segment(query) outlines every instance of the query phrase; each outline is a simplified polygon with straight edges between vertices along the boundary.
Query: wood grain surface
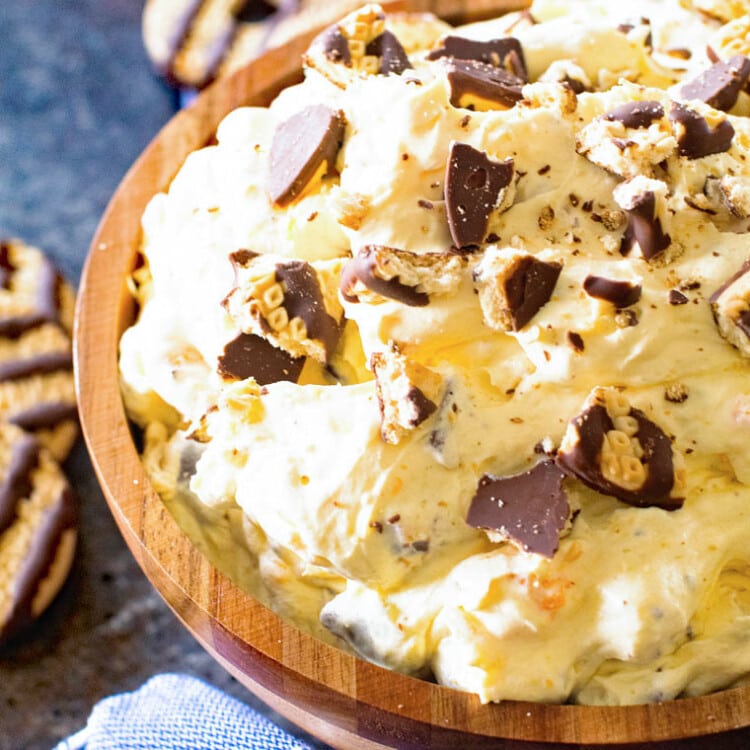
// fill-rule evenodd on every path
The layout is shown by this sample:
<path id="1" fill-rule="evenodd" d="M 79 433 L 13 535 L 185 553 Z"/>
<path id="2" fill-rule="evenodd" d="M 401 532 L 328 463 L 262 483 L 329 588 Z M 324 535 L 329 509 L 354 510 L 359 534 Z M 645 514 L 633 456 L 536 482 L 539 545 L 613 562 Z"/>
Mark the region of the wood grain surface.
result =
<path id="1" fill-rule="evenodd" d="M 268 104 L 279 90 L 302 79 L 298 60 L 312 38 L 312 32 L 266 54 L 246 68 L 208 88 L 190 108 L 178 114 L 153 141 L 125 177 L 111 201 L 94 238 L 82 278 L 75 329 L 76 378 L 83 429 L 93 464 L 112 512 L 127 543 L 147 576 L 199 642 L 250 690 L 287 718 L 335 747 L 350 750 L 382 748 L 503 748 L 507 750 L 549 750 L 553 747 L 609 747 L 684 750 L 749 750 L 750 733 L 742 728 L 750 724 L 750 688 L 739 688 L 700 698 L 644 706 L 602 707 L 544 705 L 512 702 L 482 706 L 476 697 L 384 670 L 313 639 L 266 609 L 215 569 L 188 540 L 151 487 L 136 453 L 120 398 L 117 367 L 118 339 L 132 319 L 133 309 L 123 281 L 134 263 L 140 240 L 140 218 L 149 199 L 168 184 L 189 153 L 209 141 L 222 117 L 240 104 Z M 383 4 L 390 7 L 438 11 L 449 19 L 464 21 L 521 5 L 517 2 L 424 1 Z"/>

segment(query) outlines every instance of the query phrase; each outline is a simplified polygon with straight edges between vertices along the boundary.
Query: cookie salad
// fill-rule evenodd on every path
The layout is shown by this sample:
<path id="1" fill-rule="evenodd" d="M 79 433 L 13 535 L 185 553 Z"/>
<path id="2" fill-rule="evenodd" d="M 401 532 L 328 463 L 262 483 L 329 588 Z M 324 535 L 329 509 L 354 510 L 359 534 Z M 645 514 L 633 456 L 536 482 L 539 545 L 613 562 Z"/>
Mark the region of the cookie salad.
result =
<path id="1" fill-rule="evenodd" d="M 158 491 L 201 549 L 264 602 L 305 629 L 379 664 L 497 701 L 508 699 L 612 705 L 669 700 L 746 682 L 750 669 L 750 56 L 748 4 L 711 1 L 538 2 L 529 11 L 456 29 L 425 15 L 385 15 L 378 5 L 367 5 L 320 34 L 304 56 L 305 82 L 283 92 L 268 108 L 240 108 L 222 120 L 214 144 L 190 155 L 166 193 L 154 196 L 143 217 L 143 262 L 131 279 L 141 313 L 121 339 L 120 372 L 129 417 L 144 429 L 144 461 Z"/>

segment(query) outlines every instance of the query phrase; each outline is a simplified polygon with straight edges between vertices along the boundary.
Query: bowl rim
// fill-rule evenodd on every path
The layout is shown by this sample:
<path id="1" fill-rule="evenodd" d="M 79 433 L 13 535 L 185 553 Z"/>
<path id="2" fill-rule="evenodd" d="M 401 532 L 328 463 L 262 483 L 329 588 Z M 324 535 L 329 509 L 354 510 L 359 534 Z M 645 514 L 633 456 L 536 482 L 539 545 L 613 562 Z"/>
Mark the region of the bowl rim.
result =
<path id="1" fill-rule="evenodd" d="M 132 317 L 133 305 L 123 279 L 133 267 L 140 239 L 140 219 L 148 199 L 166 187 L 189 153 L 209 141 L 222 117 L 237 106 L 250 103 L 267 104 L 279 90 L 301 79 L 299 60 L 313 35 L 311 31 L 270 52 L 204 91 L 191 106 L 172 117 L 128 171 L 110 201 L 93 238 L 81 277 L 74 327 L 75 378 L 83 434 L 106 501 L 137 562 L 160 594 L 202 645 L 244 685 L 288 719 L 335 746 L 365 748 L 396 746 L 423 747 L 489 747 L 500 741 L 503 747 L 529 747 L 527 742 L 596 744 L 641 743 L 701 737 L 750 725 L 750 686 L 657 704 L 614 707 L 540 704 L 515 701 L 482 705 L 476 696 L 386 670 L 332 647 L 299 630 L 248 595 L 210 564 L 182 531 L 152 487 L 136 452 L 120 396 L 117 358 L 119 335 Z"/>

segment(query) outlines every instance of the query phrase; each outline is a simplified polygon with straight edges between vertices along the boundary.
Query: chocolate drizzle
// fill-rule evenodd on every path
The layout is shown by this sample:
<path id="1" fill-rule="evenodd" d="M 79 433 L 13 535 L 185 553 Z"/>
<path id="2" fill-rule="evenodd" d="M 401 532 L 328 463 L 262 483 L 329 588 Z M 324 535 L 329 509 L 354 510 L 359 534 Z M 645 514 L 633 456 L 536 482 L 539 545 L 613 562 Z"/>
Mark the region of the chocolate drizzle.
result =
<path id="1" fill-rule="evenodd" d="M 0 241 L 0 287 L 6 290 L 10 288 L 10 278 L 16 269 L 10 258 L 11 247 L 10 243 L 4 241 Z"/>
<path id="2" fill-rule="evenodd" d="M 468 511 L 466 522 L 473 527 L 497 532 L 516 543 L 526 551 L 552 558 L 558 547 L 560 534 L 564 528 L 570 513 L 567 495 L 562 485 L 565 475 L 555 464 L 554 460 L 542 460 L 526 473 L 501 478 L 486 473 L 480 480 Z"/>
<path id="3" fill-rule="evenodd" d="M 75 502 L 72 490 L 66 483 L 60 495 L 52 506 L 48 508 L 33 534 L 31 546 L 25 554 L 22 566 L 15 577 L 15 584 L 12 589 L 12 603 L 10 611 L 4 623 L 0 623 L 0 640 L 8 639 L 33 620 L 38 613 L 34 612 L 34 603 L 40 585 L 48 574 L 55 560 L 66 532 L 73 533 L 76 519 Z"/>
<path id="4" fill-rule="evenodd" d="M 9 422 L 28 431 L 52 428 L 64 421 L 77 419 L 77 407 L 75 403 L 57 402 L 40 402 L 20 411 L 11 413 L 7 418 Z"/>
<path id="5" fill-rule="evenodd" d="M 58 351 L 56 352 L 43 352 L 21 359 L 0 361 L 0 382 L 10 381 L 32 376 L 45 374 L 72 369 L 72 354 L 68 351 Z"/>
<path id="6" fill-rule="evenodd" d="M 18 439 L 14 440 L 6 472 L 0 485 L 0 534 L 6 530 L 16 516 L 16 508 L 18 501 L 30 495 L 31 489 L 31 473 L 38 461 L 39 449 L 37 442 L 32 436 L 25 434 L 20 434 Z"/>
<path id="7" fill-rule="evenodd" d="M 342 271 L 340 288 L 343 298 L 350 302 L 360 302 L 353 292 L 355 285 L 359 282 L 372 291 L 383 296 L 409 306 L 419 307 L 429 305 L 429 295 L 402 283 L 395 277 L 388 279 L 384 279 L 377 275 L 377 269 L 376 254 L 378 246 L 369 245 L 364 247 L 347 264 Z"/>
<path id="8" fill-rule="evenodd" d="M 295 358 L 282 349 L 275 347 L 264 338 L 253 334 L 241 333 L 227 344 L 222 355 L 218 359 L 218 371 L 222 378 L 229 380 L 242 380 L 253 377 L 259 385 L 267 385 L 281 381 L 297 382 L 305 361 L 304 357 Z"/>
<path id="9" fill-rule="evenodd" d="M 17 338 L 26 331 L 48 322 L 55 323 L 59 322 L 59 287 L 61 280 L 59 273 L 49 260 L 44 258 L 37 275 L 37 291 L 33 310 L 24 314 L 0 318 L 0 336 L 7 338 Z"/>

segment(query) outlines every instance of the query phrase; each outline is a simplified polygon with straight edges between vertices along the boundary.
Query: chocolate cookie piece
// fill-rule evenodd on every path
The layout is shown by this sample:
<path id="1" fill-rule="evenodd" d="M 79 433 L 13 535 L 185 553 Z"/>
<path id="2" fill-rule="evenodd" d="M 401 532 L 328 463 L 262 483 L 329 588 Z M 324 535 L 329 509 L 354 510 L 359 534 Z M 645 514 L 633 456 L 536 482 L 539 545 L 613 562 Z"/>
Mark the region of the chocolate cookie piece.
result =
<path id="1" fill-rule="evenodd" d="M 603 117 L 607 120 L 620 122 L 624 127 L 634 129 L 640 129 L 649 127 L 653 122 L 659 120 L 664 117 L 664 111 L 663 107 L 658 101 L 643 101 L 627 102 L 606 113 Z"/>
<path id="2" fill-rule="evenodd" d="M 709 299 L 715 322 L 721 335 L 745 357 L 750 357 L 750 261 L 745 261 L 736 273 L 731 277 L 714 292 Z"/>
<path id="3" fill-rule="evenodd" d="M 393 346 L 388 351 L 374 352 L 371 357 L 370 366 L 375 378 L 376 390 L 381 416 L 381 436 L 384 441 L 391 444 L 398 444 L 406 434 L 420 425 L 437 410 L 437 405 L 442 400 L 443 382 L 440 376 L 427 368 L 405 357 Z"/>
<path id="4" fill-rule="evenodd" d="M 660 181 L 638 177 L 617 186 L 613 192 L 615 199 L 627 216 L 627 226 L 620 245 L 620 253 L 627 256 L 636 248 L 640 249 L 641 255 L 648 261 L 653 261 L 661 256 L 671 245 L 671 236 L 664 230 L 658 209 L 658 202 L 666 192 L 666 185 Z"/>
<path id="5" fill-rule="evenodd" d="M 42 252 L 18 240 L 0 241 L 0 265 L 3 277 L 0 292 L 0 418 L 34 433 L 42 444 L 49 449 L 57 460 L 63 460 L 68 454 L 78 434 L 76 401 L 72 368 L 71 334 L 75 293 Z"/>
<path id="6" fill-rule="evenodd" d="M 387 298 L 412 307 L 421 307 L 429 304 L 431 294 L 447 294 L 453 292 L 459 285 L 466 263 L 465 259 L 455 253 L 433 253 L 419 254 L 385 246 L 369 245 L 362 248 L 343 269 L 340 287 L 343 298 L 349 302 L 376 301 Z"/>
<path id="7" fill-rule="evenodd" d="M 750 59 L 742 55 L 736 55 L 726 61 L 719 61 L 695 78 L 680 87 L 680 95 L 686 99 L 698 99 L 719 110 L 728 111 L 734 106 L 737 101 L 740 91 L 746 87 L 750 76 Z"/>
<path id="8" fill-rule="evenodd" d="M 518 39 L 511 36 L 484 41 L 470 39 L 453 35 L 443 37 L 438 47 L 432 50 L 427 56 L 427 60 L 434 60 L 446 57 L 463 60 L 477 61 L 506 71 L 523 82 L 528 82 L 528 74 L 522 47 Z"/>
<path id="9" fill-rule="evenodd" d="M 491 540 L 497 542 L 510 541 L 525 551 L 552 559 L 558 548 L 560 536 L 568 522 L 570 511 L 567 494 L 562 485 L 565 475 L 552 460 L 545 460 L 536 464 L 531 470 L 517 475 L 501 477 L 486 474 L 480 479 L 465 521 L 472 527 L 483 529 Z"/>
<path id="10" fill-rule="evenodd" d="M 583 283 L 584 290 L 589 296 L 610 302 L 618 309 L 629 307 L 634 304 L 640 299 L 642 289 L 640 284 L 634 284 L 630 282 L 611 279 L 588 274 Z"/>
<path id="11" fill-rule="evenodd" d="M 282 349 L 295 358 L 309 356 L 324 364 L 329 361 L 339 340 L 343 311 L 335 293 L 334 278 L 338 279 L 342 261 L 316 261 L 313 265 L 305 261 L 269 255 L 259 255 L 246 250 L 239 250 L 229 256 L 235 271 L 235 286 L 223 301 L 223 305 L 232 319 L 242 332 L 259 336 L 266 339 L 275 347 Z M 332 283 L 326 284 L 326 276 L 330 277 Z"/>
<path id="12" fill-rule="evenodd" d="M 506 209 L 512 204 L 515 193 L 515 172 L 513 158 L 500 162 L 490 159 L 486 153 L 478 150 L 465 143 L 451 142 L 445 172 L 445 193 L 446 209 L 451 236 L 456 247 L 460 249 L 479 246 L 485 242 L 490 218 L 493 212 Z"/>
<path id="13" fill-rule="evenodd" d="M 614 388 L 595 388 L 586 400 L 581 411 L 569 424 L 556 458 L 559 467 L 597 492 L 613 496 L 631 505 L 642 507 L 655 506 L 668 510 L 675 510 L 682 506 L 685 495 L 685 472 L 681 455 L 674 448 L 668 436 L 640 410 L 632 408 L 625 397 Z"/>
<path id="14" fill-rule="evenodd" d="M 253 334 L 240 333 L 237 337 L 228 343 L 218 361 L 217 369 L 220 376 L 226 380 L 242 380 L 253 377 L 259 385 L 267 385 L 281 381 L 297 382 L 305 362 L 305 357 L 294 357 L 282 349 L 275 347 L 264 338 Z"/>
<path id="15" fill-rule="evenodd" d="M 501 68 L 473 60 L 467 60 L 448 58 L 444 64 L 446 77 L 450 88 L 450 102 L 454 107 L 469 109 L 476 111 L 486 111 L 498 109 L 512 109 L 523 97 L 522 89 L 524 84 L 523 79 Z"/>
<path id="16" fill-rule="evenodd" d="M 77 537 L 75 503 L 72 491 L 58 465 L 47 451 L 39 446 L 32 437 L 10 424 L 0 424 L 0 493 L 6 506 L 6 523 L 0 530 L 0 566 L 3 571 L 3 584 L 0 588 L 0 643 L 4 643 L 32 624 L 46 609 L 64 583 L 73 560 Z"/>
<path id="17" fill-rule="evenodd" d="M 400 75 L 413 67 L 403 46 L 394 32 L 385 28 L 385 15 L 378 5 L 367 5 L 353 12 L 337 23 L 327 28 L 314 39 L 304 58 L 306 66 L 315 69 L 337 86 L 345 88 L 355 79 L 370 75 Z"/>
<path id="18" fill-rule="evenodd" d="M 723 119 L 713 126 L 699 113 L 683 104 L 673 102 L 669 115 L 674 128 L 677 139 L 679 154 L 691 160 L 725 152 L 730 149 L 735 132 L 733 127 L 727 119 Z"/>
<path id="19" fill-rule="evenodd" d="M 281 207 L 289 205 L 307 189 L 311 188 L 325 176 L 335 172 L 336 159 L 344 138 L 345 122 L 342 112 L 333 110 L 322 104 L 308 106 L 277 126 L 272 142 L 269 159 L 268 192 L 275 205 Z"/>
<path id="20" fill-rule="evenodd" d="M 550 299 L 563 266 L 556 262 L 546 262 L 528 254 L 495 252 L 491 250 L 486 253 L 482 260 L 474 269 L 473 276 L 485 323 L 492 329 L 502 331 L 520 331 Z"/>

